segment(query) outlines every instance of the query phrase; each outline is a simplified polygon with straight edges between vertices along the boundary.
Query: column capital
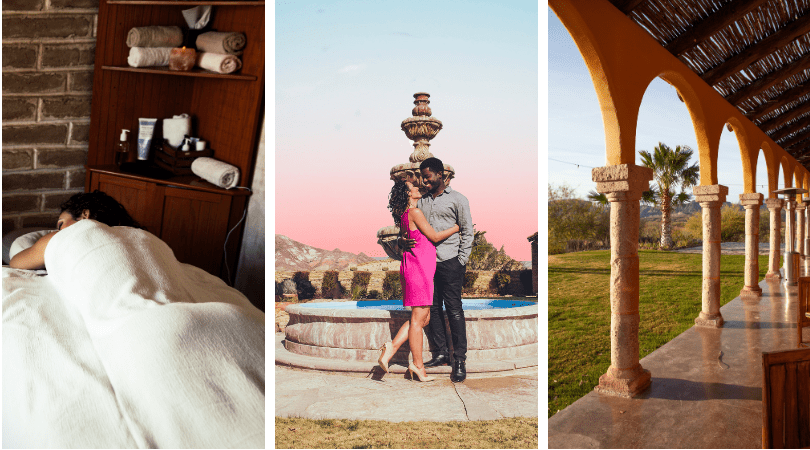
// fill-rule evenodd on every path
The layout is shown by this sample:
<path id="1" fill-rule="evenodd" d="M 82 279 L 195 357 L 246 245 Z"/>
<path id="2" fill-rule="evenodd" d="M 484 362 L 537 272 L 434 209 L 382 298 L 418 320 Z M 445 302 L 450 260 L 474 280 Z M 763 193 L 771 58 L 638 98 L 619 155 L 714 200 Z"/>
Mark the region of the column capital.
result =
<path id="1" fill-rule="evenodd" d="M 765 200 L 765 203 L 768 209 L 773 211 L 774 210 L 779 210 L 783 208 L 785 203 L 786 202 L 782 199 L 774 198 L 769 198 Z"/>
<path id="2" fill-rule="evenodd" d="M 728 191 L 728 187 L 719 184 L 717 185 L 701 185 L 693 187 L 692 191 L 697 202 L 702 203 L 716 202 L 721 203 L 725 202 Z"/>
<path id="3" fill-rule="evenodd" d="M 739 195 L 740 200 L 740 204 L 747 208 L 760 207 L 763 203 L 763 198 L 764 198 L 763 194 L 755 193 L 747 193 Z"/>
<path id="4" fill-rule="evenodd" d="M 798 210 L 804 210 L 806 207 L 806 205 L 802 203 L 797 202 L 795 209 Z"/>
<path id="5" fill-rule="evenodd" d="M 636 197 L 640 198 L 643 192 L 649 190 L 649 183 L 653 178 L 653 173 L 652 169 L 646 167 L 629 164 L 622 164 L 618 165 L 611 165 L 592 169 L 592 180 L 597 183 L 596 191 L 605 194 L 611 194 L 626 193 L 629 200 Z"/>

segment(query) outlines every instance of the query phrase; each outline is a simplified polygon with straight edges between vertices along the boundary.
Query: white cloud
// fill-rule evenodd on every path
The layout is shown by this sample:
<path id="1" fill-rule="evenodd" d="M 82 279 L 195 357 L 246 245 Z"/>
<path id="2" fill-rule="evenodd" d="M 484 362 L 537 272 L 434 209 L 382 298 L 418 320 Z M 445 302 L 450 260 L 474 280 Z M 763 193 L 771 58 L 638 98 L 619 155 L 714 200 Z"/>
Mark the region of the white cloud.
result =
<path id="1" fill-rule="evenodd" d="M 349 65 L 342 68 L 337 72 L 341 73 L 346 73 L 358 71 L 363 70 L 366 68 L 366 64 L 359 64 L 355 65 Z"/>

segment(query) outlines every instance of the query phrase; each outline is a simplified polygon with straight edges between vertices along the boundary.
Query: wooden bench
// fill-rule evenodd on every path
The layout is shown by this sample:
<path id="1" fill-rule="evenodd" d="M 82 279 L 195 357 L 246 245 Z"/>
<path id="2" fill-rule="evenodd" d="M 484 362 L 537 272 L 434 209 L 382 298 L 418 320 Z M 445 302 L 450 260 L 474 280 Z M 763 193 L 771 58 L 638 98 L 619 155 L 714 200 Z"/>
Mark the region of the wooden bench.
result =
<path id="1" fill-rule="evenodd" d="M 763 432 L 762 436 L 763 448 L 810 448 L 810 347 L 783 351 L 762 352 L 763 376 L 762 394 L 763 400 Z"/>
<path id="2" fill-rule="evenodd" d="M 801 277 L 799 280 L 799 289 L 797 313 L 797 321 L 798 343 L 798 347 L 810 346 L 810 341 L 803 341 L 803 328 L 810 327 L 810 277 Z"/>

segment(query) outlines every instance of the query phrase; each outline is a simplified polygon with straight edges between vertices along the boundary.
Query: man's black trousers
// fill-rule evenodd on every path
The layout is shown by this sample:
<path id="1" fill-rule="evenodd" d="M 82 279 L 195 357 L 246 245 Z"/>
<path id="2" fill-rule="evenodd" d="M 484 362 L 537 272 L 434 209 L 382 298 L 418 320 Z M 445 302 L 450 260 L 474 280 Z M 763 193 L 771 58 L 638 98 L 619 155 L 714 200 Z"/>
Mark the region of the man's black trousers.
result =
<path id="1" fill-rule="evenodd" d="M 466 330 L 464 314 L 462 307 L 461 296 L 466 266 L 461 264 L 457 257 L 444 261 L 438 262 L 434 278 L 434 292 L 433 303 L 430 309 L 430 320 L 428 326 L 430 337 L 436 347 L 433 355 L 440 354 L 449 356 L 445 327 L 445 312 L 442 308 L 444 304 L 451 332 L 453 349 L 453 356 L 455 360 L 465 361 L 467 348 Z"/>

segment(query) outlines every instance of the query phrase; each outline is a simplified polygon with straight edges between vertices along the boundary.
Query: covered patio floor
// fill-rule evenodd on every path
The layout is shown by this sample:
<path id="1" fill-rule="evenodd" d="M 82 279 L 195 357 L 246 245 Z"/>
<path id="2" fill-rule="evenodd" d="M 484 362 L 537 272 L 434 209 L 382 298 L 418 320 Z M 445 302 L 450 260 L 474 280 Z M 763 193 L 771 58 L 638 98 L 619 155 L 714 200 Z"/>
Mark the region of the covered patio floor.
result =
<path id="1" fill-rule="evenodd" d="M 787 289 L 778 281 L 761 281 L 762 296 L 754 299 L 737 297 L 720 309 L 726 323 L 720 328 L 693 327 L 639 361 L 652 375 L 652 385 L 641 394 L 631 399 L 609 396 L 592 391 L 548 420 L 548 448 L 762 448 L 762 352 L 797 348 L 796 315 L 797 287 Z M 805 328 L 803 341 L 810 340 L 810 328 Z M 802 276 L 807 276 L 807 266 L 803 264 Z"/>

